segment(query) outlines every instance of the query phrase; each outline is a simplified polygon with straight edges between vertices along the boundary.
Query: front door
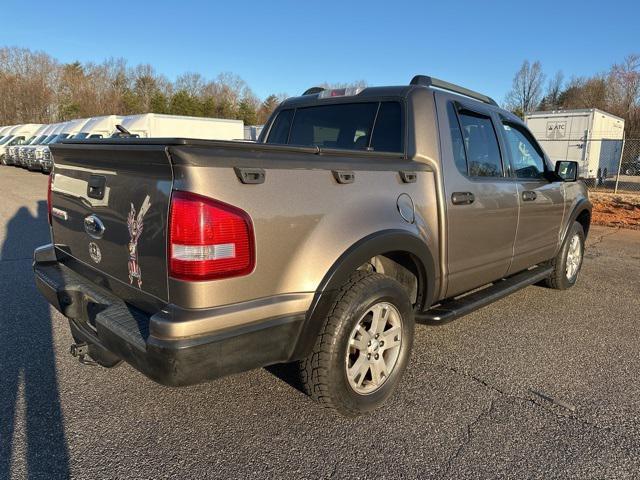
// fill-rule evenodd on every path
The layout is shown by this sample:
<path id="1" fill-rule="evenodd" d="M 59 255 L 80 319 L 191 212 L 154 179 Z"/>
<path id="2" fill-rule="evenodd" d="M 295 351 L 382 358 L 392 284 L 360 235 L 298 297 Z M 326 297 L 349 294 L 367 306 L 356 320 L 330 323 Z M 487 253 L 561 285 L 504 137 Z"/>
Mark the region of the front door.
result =
<path id="1" fill-rule="evenodd" d="M 520 205 L 520 212 L 515 244 L 513 262 L 509 269 L 509 273 L 515 273 L 536 264 L 553 258 L 559 246 L 561 226 L 563 221 L 565 204 L 564 199 L 564 184 L 560 182 L 551 182 L 544 177 L 545 169 L 551 168 L 545 161 L 543 152 L 528 130 L 521 124 L 502 119 L 501 131 L 505 146 L 511 165 Z"/>
<path id="2" fill-rule="evenodd" d="M 518 217 L 518 201 L 516 184 L 507 175 L 497 137 L 497 133 L 489 110 L 478 104 L 444 94 L 437 94 L 439 121 L 441 127 L 441 157 L 447 213 L 447 256 L 448 282 L 446 296 L 451 297 L 503 277 L 511 264 Z"/>

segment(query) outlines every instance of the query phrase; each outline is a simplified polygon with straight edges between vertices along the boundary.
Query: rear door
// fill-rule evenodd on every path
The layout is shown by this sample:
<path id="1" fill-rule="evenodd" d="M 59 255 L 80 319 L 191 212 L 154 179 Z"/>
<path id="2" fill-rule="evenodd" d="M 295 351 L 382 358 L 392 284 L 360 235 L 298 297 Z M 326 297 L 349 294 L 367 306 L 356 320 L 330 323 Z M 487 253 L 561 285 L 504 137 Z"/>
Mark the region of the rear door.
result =
<path id="1" fill-rule="evenodd" d="M 514 249 L 514 259 L 508 273 L 514 273 L 551 258 L 554 256 L 559 243 L 560 228 L 562 224 L 565 206 L 563 182 L 551 182 L 544 177 L 545 171 L 551 167 L 546 163 L 543 151 L 525 126 L 499 117 L 502 137 L 516 187 L 520 209 L 519 221 Z"/>
<path id="2" fill-rule="evenodd" d="M 57 144 L 52 146 L 55 164 L 52 180 L 52 233 L 58 257 L 71 268 L 136 305 L 155 300 L 167 301 L 166 228 L 172 181 L 172 170 L 164 145 Z"/>
<path id="3" fill-rule="evenodd" d="M 518 217 L 518 202 L 516 185 L 508 178 L 490 110 L 475 102 L 468 102 L 443 94 L 436 94 L 441 135 L 442 166 L 447 213 L 447 251 L 448 281 L 447 296 L 452 296 L 501 278 L 505 275 L 511 262 Z"/>

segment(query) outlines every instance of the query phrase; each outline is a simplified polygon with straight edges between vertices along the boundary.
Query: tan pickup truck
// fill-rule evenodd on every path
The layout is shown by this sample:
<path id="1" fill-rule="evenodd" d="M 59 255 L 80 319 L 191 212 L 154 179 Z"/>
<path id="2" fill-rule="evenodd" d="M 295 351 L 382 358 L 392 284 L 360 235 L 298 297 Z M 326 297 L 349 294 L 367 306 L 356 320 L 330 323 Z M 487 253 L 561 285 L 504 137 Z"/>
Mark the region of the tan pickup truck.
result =
<path id="1" fill-rule="evenodd" d="M 52 242 L 34 252 L 35 279 L 41 292 L 69 320 L 75 343 L 71 352 L 85 362 L 112 366 L 124 360 L 157 382 L 169 385 L 185 385 L 276 363 L 296 362 L 309 395 L 346 415 L 356 415 L 379 406 L 394 391 L 407 365 L 414 337 L 414 323 L 445 322 L 472 311 L 527 285 L 544 282 L 552 288 L 566 289 L 575 283 L 582 261 L 592 208 L 574 162 L 551 163 L 520 119 L 499 107 L 489 97 L 430 77 L 417 76 L 406 86 L 330 90 L 314 88 L 279 105 L 256 143 L 178 139 L 116 139 L 67 142 L 51 146 L 55 166 L 50 178 L 49 201 Z"/>

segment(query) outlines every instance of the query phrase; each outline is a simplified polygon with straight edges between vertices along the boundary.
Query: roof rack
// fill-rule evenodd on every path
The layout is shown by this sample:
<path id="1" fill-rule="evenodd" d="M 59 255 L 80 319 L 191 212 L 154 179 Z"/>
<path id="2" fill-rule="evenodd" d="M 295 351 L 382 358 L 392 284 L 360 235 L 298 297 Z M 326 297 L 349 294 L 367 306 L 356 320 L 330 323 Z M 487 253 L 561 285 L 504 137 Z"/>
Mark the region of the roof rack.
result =
<path id="1" fill-rule="evenodd" d="M 480 101 L 491 105 L 498 106 L 498 104 L 490 97 L 458 85 L 425 75 L 415 75 L 409 84 L 414 85 L 419 85 L 428 87 L 432 87 L 457 93 Z"/>
<path id="2" fill-rule="evenodd" d="M 303 94 L 303 96 L 306 95 L 316 94 L 321 92 L 325 90 L 325 88 L 315 86 L 317 87 L 312 87 L 306 90 Z"/>

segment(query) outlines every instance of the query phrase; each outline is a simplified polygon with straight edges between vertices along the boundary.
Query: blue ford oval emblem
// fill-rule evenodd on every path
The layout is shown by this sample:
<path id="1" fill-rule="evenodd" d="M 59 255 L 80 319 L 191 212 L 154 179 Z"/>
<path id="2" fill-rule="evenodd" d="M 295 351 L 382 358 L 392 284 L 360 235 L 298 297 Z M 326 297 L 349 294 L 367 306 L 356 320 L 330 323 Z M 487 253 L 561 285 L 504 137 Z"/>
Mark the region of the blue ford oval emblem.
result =
<path id="1" fill-rule="evenodd" d="M 84 227 L 87 234 L 91 237 L 95 239 L 100 239 L 104 235 L 105 227 L 103 223 L 96 215 L 92 214 L 84 218 Z"/>

